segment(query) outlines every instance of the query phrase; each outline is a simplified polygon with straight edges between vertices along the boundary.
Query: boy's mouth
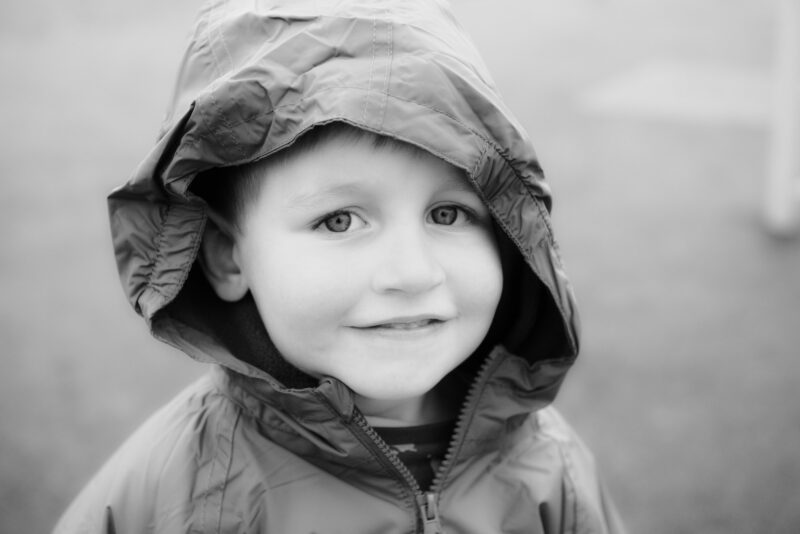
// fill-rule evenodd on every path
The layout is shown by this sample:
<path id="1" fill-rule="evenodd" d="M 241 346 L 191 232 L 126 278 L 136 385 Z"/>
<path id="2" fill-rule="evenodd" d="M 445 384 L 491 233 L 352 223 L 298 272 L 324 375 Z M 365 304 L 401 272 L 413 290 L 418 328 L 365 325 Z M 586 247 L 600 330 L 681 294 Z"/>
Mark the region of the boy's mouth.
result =
<path id="1" fill-rule="evenodd" d="M 427 317 L 400 317 L 388 319 L 384 321 L 377 322 L 356 327 L 357 329 L 366 330 L 377 330 L 381 329 L 388 330 L 396 330 L 400 331 L 407 330 L 415 330 L 437 325 L 445 322 L 446 318 L 434 317 L 429 316 Z"/>
<path id="2" fill-rule="evenodd" d="M 374 325 L 366 328 L 375 329 L 382 328 L 398 330 L 411 330 L 421 328 L 435 324 L 442 323 L 443 321 L 436 319 L 426 319 L 424 320 L 420 320 L 408 322 L 393 322 Z"/>

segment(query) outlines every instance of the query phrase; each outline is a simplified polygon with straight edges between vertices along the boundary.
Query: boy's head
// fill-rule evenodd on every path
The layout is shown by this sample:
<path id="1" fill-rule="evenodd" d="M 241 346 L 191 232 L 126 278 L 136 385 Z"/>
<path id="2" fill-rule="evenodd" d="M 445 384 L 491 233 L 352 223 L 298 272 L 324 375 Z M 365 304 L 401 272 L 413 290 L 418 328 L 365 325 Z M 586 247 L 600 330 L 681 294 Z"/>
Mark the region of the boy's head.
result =
<path id="1" fill-rule="evenodd" d="M 504 286 L 501 262 L 490 213 L 461 170 L 414 146 L 340 124 L 318 127 L 292 147 L 253 164 L 200 177 L 195 188 L 217 214 L 204 237 L 200 255 L 204 272 L 218 297 L 235 302 L 251 292 L 270 338 L 286 360 L 312 376 L 333 376 L 343 381 L 364 401 L 394 401 L 421 397 L 476 350 L 488 333 Z"/>
<path id="2" fill-rule="evenodd" d="M 534 399 L 549 402 L 578 349 L 578 315 L 549 222 L 550 194 L 530 140 L 503 103 L 479 55 L 443 1 L 411 0 L 320 2 L 309 0 L 225 0 L 204 5 L 181 64 L 176 89 L 158 142 L 127 183 L 108 197 L 112 231 L 120 275 L 130 303 L 145 319 L 155 335 L 200 360 L 220 364 L 238 374 L 259 377 L 258 385 L 277 402 L 323 394 L 345 414 L 353 402 L 337 382 L 320 382 L 313 377 L 329 373 L 369 398 L 400 398 L 424 391 L 478 347 L 476 353 L 452 378 L 470 375 L 486 361 L 478 356 L 499 345 L 490 358 L 513 357 L 513 373 L 506 376 Z M 194 192 L 212 202 L 219 228 L 207 223 L 208 207 Z"/>

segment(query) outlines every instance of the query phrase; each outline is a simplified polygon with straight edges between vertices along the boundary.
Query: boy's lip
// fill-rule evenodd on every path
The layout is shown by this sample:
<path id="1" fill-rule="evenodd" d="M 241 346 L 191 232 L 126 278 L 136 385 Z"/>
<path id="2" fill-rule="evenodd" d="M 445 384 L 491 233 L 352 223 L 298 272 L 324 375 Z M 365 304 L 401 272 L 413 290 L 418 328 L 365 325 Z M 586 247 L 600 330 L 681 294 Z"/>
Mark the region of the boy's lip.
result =
<path id="1" fill-rule="evenodd" d="M 396 316 L 374 321 L 370 321 L 353 325 L 352 328 L 364 330 L 383 328 L 390 329 L 407 330 L 429 326 L 446 322 L 451 318 L 447 316 L 436 314 L 416 314 L 418 315 Z"/>

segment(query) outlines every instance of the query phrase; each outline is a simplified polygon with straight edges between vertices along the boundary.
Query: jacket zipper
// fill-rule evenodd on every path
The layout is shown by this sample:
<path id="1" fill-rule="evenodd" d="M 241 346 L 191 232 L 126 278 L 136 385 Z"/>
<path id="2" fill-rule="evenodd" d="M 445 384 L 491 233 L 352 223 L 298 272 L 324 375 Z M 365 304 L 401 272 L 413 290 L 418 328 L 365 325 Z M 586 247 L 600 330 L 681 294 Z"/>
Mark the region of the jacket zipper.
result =
<path id="1" fill-rule="evenodd" d="M 354 419 L 355 423 L 370 439 L 371 444 L 377 447 L 381 453 L 379 457 L 387 461 L 401 476 L 413 493 L 419 521 L 422 527 L 422 534 L 443 534 L 438 507 L 438 497 L 445 475 L 449 469 L 457 450 L 457 446 L 461 441 L 466 430 L 466 423 L 469 415 L 473 410 L 472 405 L 476 402 L 477 396 L 488 376 L 490 368 L 496 358 L 497 348 L 489 353 L 483 363 L 465 398 L 448 450 L 434 478 L 429 491 L 423 492 L 413 475 L 385 441 L 380 437 L 361 412 L 357 410 Z"/>
<path id="2" fill-rule="evenodd" d="M 430 488 L 431 492 L 435 494 L 441 491 L 441 487 L 446 476 L 449 471 L 457 451 L 458 446 L 462 441 L 467 428 L 467 420 L 474 410 L 474 405 L 477 400 L 478 394 L 482 389 L 488 378 L 492 365 L 497 357 L 499 350 L 496 348 L 490 352 L 482 363 L 480 368 L 466 396 L 459 414 L 448 449 L 443 460 L 437 471 Z"/>
<path id="3" fill-rule="evenodd" d="M 372 444 L 378 447 L 381 459 L 388 461 L 392 468 L 398 472 L 412 492 L 417 511 L 418 520 L 424 534 L 439 534 L 443 533 L 440 521 L 437 502 L 437 495 L 432 491 L 424 492 L 410 471 L 397 456 L 391 448 L 377 433 L 360 412 L 356 411 L 355 421 L 359 427 L 370 439 Z"/>
<path id="4" fill-rule="evenodd" d="M 440 521 L 436 494 L 432 492 L 417 495 L 417 503 L 420 513 L 423 530 L 423 534 L 440 534 L 443 532 Z"/>

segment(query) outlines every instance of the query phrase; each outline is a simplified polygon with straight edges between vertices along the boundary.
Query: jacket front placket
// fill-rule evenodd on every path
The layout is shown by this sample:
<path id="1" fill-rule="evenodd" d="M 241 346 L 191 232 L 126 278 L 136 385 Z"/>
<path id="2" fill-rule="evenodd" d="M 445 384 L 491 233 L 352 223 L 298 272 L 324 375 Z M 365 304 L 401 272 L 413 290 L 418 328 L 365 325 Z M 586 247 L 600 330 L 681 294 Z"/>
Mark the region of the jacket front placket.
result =
<path id="1" fill-rule="evenodd" d="M 380 437 L 361 412 L 356 410 L 351 425 L 351 431 L 370 451 L 380 463 L 384 465 L 400 479 L 408 492 L 409 505 L 413 505 L 416 514 L 417 532 L 421 534 L 442 534 L 443 530 L 438 506 L 441 492 L 450 471 L 460 452 L 470 426 L 470 422 L 476 411 L 480 395 L 492 373 L 499 350 L 494 350 L 487 355 L 463 402 L 447 452 L 436 473 L 429 490 L 424 491 L 408 468 L 399 458 L 392 448 Z"/>

